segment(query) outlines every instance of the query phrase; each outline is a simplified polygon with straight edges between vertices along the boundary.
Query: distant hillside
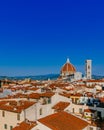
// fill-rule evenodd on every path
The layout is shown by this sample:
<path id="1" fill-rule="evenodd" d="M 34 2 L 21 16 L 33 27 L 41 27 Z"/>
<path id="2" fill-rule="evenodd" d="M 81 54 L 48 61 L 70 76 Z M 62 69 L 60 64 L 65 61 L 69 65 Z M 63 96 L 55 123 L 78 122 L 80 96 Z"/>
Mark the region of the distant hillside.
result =
<path id="1" fill-rule="evenodd" d="M 17 80 L 22 80 L 28 78 L 32 79 L 33 80 L 48 80 L 49 79 L 54 80 L 58 78 L 59 76 L 59 74 L 46 74 L 48 75 L 44 75 L 30 76 L 16 76 L 12 77 L 6 76 L 0 76 L 0 79 L 4 79 Z M 102 76 L 92 75 L 92 78 L 95 79 L 100 79 L 104 78 L 104 76 Z"/>
<path id="2" fill-rule="evenodd" d="M 95 79 L 100 79 L 104 78 L 104 76 L 102 76 L 92 75 L 92 78 Z"/>
<path id="3" fill-rule="evenodd" d="M 0 76 L 0 79 L 5 79 L 18 80 L 22 80 L 28 78 L 29 78 L 33 80 L 46 80 L 50 79 L 53 80 L 58 78 L 59 76 L 59 74 L 46 74 L 48 75 L 44 75 L 30 76 L 16 76 L 12 77 L 6 76 Z"/>

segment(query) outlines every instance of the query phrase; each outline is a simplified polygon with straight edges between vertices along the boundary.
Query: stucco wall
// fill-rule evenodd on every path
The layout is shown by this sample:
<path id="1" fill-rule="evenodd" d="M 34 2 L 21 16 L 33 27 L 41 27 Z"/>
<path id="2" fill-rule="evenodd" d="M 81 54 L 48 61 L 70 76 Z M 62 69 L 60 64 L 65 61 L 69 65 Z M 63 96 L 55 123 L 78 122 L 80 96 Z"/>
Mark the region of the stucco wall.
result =
<path id="1" fill-rule="evenodd" d="M 5 112 L 5 117 L 2 117 L 2 110 L 0 110 L 0 130 L 5 130 L 4 128 L 4 124 L 7 124 L 7 129 L 6 130 L 10 130 L 10 126 L 14 126 L 13 127 L 17 125 L 17 123 L 19 123 L 23 121 L 24 119 L 24 115 L 23 111 L 20 115 L 20 119 L 18 122 L 17 117 L 17 113 L 6 111 Z"/>

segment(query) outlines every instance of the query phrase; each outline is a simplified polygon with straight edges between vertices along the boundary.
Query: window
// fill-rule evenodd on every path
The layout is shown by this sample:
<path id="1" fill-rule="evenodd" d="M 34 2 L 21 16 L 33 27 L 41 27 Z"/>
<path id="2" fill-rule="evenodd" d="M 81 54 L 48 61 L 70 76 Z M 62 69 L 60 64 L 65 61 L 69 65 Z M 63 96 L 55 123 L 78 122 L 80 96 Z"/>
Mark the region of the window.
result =
<path id="1" fill-rule="evenodd" d="M 13 126 L 10 126 L 10 130 L 14 129 L 13 128 Z"/>
<path id="2" fill-rule="evenodd" d="M 74 107 L 72 110 L 74 114 Z"/>
<path id="3" fill-rule="evenodd" d="M 84 103 L 85 99 L 85 98 L 83 98 L 82 100 Z"/>
<path id="4" fill-rule="evenodd" d="M 5 111 L 2 111 L 2 117 L 5 117 Z"/>
<path id="5" fill-rule="evenodd" d="M 43 105 L 46 104 L 47 104 L 47 102 L 45 98 L 43 98 Z"/>
<path id="6" fill-rule="evenodd" d="M 93 116 L 92 112 L 91 115 L 90 113 L 91 117 Z"/>
<path id="7" fill-rule="evenodd" d="M 41 88 L 41 92 L 44 92 L 44 88 Z"/>
<path id="8" fill-rule="evenodd" d="M 40 115 L 42 115 L 42 108 L 40 108 Z"/>
<path id="9" fill-rule="evenodd" d="M 4 129 L 7 129 L 7 124 L 4 124 Z"/>
<path id="10" fill-rule="evenodd" d="M 52 103 L 51 102 L 51 98 L 48 98 L 48 104 Z"/>
<path id="11" fill-rule="evenodd" d="M 17 116 L 17 120 L 20 120 L 20 114 L 18 112 Z"/>
<path id="12" fill-rule="evenodd" d="M 79 113 L 82 114 L 82 108 L 79 108 Z"/>
<path id="13" fill-rule="evenodd" d="M 90 126 L 89 130 L 93 130 L 92 126 L 91 128 Z"/>

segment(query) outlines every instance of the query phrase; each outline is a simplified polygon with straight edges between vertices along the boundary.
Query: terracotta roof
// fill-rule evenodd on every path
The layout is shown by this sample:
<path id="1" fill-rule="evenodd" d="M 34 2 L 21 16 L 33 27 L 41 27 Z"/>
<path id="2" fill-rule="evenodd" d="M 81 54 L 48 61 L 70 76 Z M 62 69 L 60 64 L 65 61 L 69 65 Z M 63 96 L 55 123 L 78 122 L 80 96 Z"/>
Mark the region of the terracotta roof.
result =
<path id="1" fill-rule="evenodd" d="M 31 122 L 29 121 L 25 122 L 26 121 L 23 122 L 19 124 L 17 124 L 19 125 L 12 129 L 13 130 L 31 130 L 36 124 L 36 122 Z"/>
<path id="2" fill-rule="evenodd" d="M 38 99 L 41 97 L 51 97 L 56 93 L 50 92 L 46 92 L 44 93 L 32 93 L 28 95 L 29 98 Z"/>
<path id="3" fill-rule="evenodd" d="M 51 92 L 48 92 L 40 94 L 41 97 L 51 97 L 56 93 Z"/>
<path id="4" fill-rule="evenodd" d="M 62 111 L 63 110 L 71 104 L 68 102 L 61 102 L 57 103 L 54 107 L 51 108 L 57 110 L 58 111 Z"/>
<path id="5" fill-rule="evenodd" d="M 40 94 L 38 93 L 32 93 L 27 96 L 30 98 L 35 99 L 39 99 L 40 98 Z"/>
<path id="6" fill-rule="evenodd" d="M 91 80 L 87 80 L 87 82 L 104 82 L 104 80 L 100 79 L 89 79 Z"/>
<path id="7" fill-rule="evenodd" d="M 27 98 L 27 95 L 26 94 L 18 93 L 14 94 L 16 95 L 8 95 L 8 98 Z"/>
<path id="8" fill-rule="evenodd" d="M 97 112 L 96 111 L 96 110 L 89 109 L 85 109 L 84 112 L 93 113 Z"/>
<path id="9" fill-rule="evenodd" d="M 99 99 L 103 104 L 104 102 L 104 97 L 100 98 Z"/>
<path id="10" fill-rule="evenodd" d="M 83 94 L 79 93 L 77 93 L 70 96 L 74 97 L 72 96 L 76 97 L 74 96 L 79 97 L 83 96 Z"/>
<path id="11" fill-rule="evenodd" d="M 30 90 L 35 91 L 39 89 L 39 88 L 34 87 L 31 87 L 27 89 Z"/>
<path id="12" fill-rule="evenodd" d="M 9 102 L 7 101 L 0 101 L 0 106 L 5 104 Z"/>
<path id="13" fill-rule="evenodd" d="M 1 101 L 0 104 L 0 110 L 4 110 L 17 113 L 21 113 L 22 110 L 26 109 L 35 104 L 35 102 L 25 101 L 21 101 L 23 100 L 19 101 L 5 101 L 7 102 Z"/>
<path id="14" fill-rule="evenodd" d="M 67 93 L 61 93 L 63 94 L 60 93 L 61 96 L 64 96 L 69 98 L 76 97 L 80 97 L 84 95 L 80 93 L 73 94 Z"/>
<path id="15" fill-rule="evenodd" d="M 69 62 L 66 62 L 61 69 L 61 73 L 65 72 L 69 72 L 71 74 L 75 73 L 76 71 L 75 67 Z"/>
<path id="16" fill-rule="evenodd" d="M 89 92 L 84 93 L 87 94 L 87 97 L 93 97 L 93 93 Z"/>
<path id="17" fill-rule="evenodd" d="M 40 88 L 32 87 L 23 87 L 20 89 L 26 90 L 30 90 L 35 91 L 39 89 Z"/>
<path id="18" fill-rule="evenodd" d="M 70 98 L 71 94 L 69 93 L 59 93 L 59 95 L 69 98 Z"/>
<path id="19" fill-rule="evenodd" d="M 43 124 L 52 129 L 53 130 L 81 130 L 88 126 L 89 125 L 88 122 L 87 122 L 76 117 L 68 113 L 64 112 L 58 112 L 60 113 L 56 113 L 46 117 L 39 120 L 38 121 Z"/>

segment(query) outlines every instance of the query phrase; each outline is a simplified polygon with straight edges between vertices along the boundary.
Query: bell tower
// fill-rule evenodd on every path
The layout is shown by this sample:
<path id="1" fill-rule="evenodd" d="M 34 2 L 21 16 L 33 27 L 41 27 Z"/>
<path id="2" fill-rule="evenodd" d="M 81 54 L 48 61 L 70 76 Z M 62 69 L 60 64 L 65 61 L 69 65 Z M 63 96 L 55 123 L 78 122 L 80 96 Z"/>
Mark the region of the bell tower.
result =
<path id="1" fill-rule="evenodd" d="M 92 60 L 86 60 L 85 63 L 85 71 L 86 77 L 87 79 L 91 79 L 92 77 Z"/>

